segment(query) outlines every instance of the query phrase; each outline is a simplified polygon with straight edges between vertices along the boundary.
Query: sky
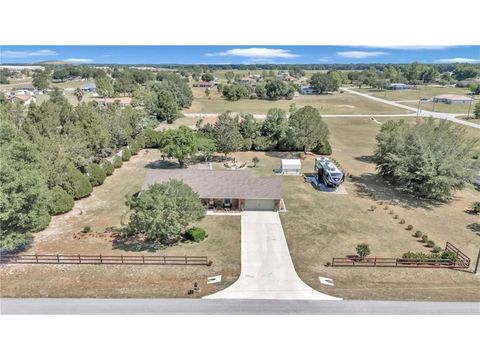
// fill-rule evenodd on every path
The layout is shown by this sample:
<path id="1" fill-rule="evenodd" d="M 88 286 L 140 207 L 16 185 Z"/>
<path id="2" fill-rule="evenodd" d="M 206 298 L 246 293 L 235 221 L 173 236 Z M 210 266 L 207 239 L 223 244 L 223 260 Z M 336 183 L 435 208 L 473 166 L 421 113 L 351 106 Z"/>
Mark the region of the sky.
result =
<path id="1" fill-rule="evenodd" d="M 416 61 L 422 63 L 480 63 L 480 46 L 380 46 L 249 46 L 134 46 L 0 46 L 0 64 L 25 63 L 33 63 L 49 60 L 61 60 L 79 64 L 267 64 L 321 64 L 370 63 L 408 63 Z"/>

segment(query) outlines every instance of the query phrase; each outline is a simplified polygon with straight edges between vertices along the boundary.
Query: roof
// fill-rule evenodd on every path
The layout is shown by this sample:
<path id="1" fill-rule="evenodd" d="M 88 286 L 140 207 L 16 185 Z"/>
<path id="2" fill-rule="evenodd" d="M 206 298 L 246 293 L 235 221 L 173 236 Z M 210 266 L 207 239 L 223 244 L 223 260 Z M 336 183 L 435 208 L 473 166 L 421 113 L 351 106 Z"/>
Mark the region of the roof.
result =
<path id="1" fill-rule="evenodd" d="M 27 95 L 20 94 L 16 94 L 14 95 L 9 97 L 8 99 L 11 100 L 17 99 L 21 101 L 27 101 L 34 97 L 34 96 L 26 94 Z"/>
<path id="2" fill-rule="evenodd" d="M 91 89 L 96 88 L 96 85 L 93 83 L 87 83 L 83 85 L 80 87 L 83 89 Z"/>
<path id="3" fill-rule="evenodd" d="M 281 179 L 274 177 L 261 178 L 252 176 L 249 171 L 243 170 L 202 170 L 176 169 L 174 170 L 149 170 L 146 175 L 143 183 L 142 190 L 147 190 L 149 186 L 155 183 L 161 183 L 173 179 L 181 180 L 188 185 L 203 198 L 221 198 L 244 199 L 282 199 Z"/>
<path id="4" fill-rule="evenodd" d="M 462 95 L 450 94 L 445 94 L 441 95 L 437 95 L 433 97 L 439 99 L 457 100 L 461 100 L 470 101 L 471 99 L 470 97 Z"/>
<path id="5" fill-rule="evenodd" d="M 301 168 L 301 160 L 299 159 L 281 159 L 282 168 Z"/>

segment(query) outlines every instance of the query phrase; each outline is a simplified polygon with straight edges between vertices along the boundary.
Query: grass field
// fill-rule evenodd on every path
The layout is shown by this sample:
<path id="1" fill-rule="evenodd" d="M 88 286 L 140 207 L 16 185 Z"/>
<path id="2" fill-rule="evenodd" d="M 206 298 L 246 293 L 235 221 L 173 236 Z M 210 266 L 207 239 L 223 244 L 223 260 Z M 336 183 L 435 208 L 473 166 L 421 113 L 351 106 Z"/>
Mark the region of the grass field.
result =
<path id="1" fill-rule="evenodd" d="M 344 94 L 315 95 L 299 96 L 291 100 L 281 100 L 275 101 L 242 99 L 238 101 L 227 101 L 218 93 L 216 89 L 211 89 L 211 93 L 210 98 L 207 98 L 203 89 L 193 88 L 194 98 L 192 106 L 184 111 L 186 113 L 220 113 L 229 110 L 236 112 L 246 112 L 262 114 L 267 113 L 270 108 L 277 107 L 287 110 L 291 104 L 295 103 L 299 107 L 310 105 L 318 109 L 320 113 L 327 114 L 396 114 L 407 113 L 408 111 L 394 107 L 371 100 L 366 99 L 356 95 L 344 93 Z"/>
<path id="2" fill-rule="evenodd" d="M 478 99 L 477 101 L 473 101 L 471 106 L 468 104 L 447 104 L 443 103 L 425 102 L 420 102 L 420 109 L 430 111 L 449 113 L 462 114 L 467 114 L 470 107 L 470 114 L 472 114 L 476 103 L 480 101 Z M 405 102 L 400 102 L 398 103 L 403 104 L 417 108 L 418 103 Z"/>
<path id="3" fill-rule="evenodd" d="M 214 262 L 211 267 L 188 266 L 88 266 L 40 265 L 36 266 L 20 265 L 9 265 L 0 267 L 1 296 L 42 297 L 187 297 L 187 292 L 197 280 L 202 288 L 202 296 L 215 292 L 231 284 L 238 278 L 240 270 L 240 217 L 214 216 L 203 219 L 198 225 L 206 229 L 209 238 L 198 244 L 183 244 L 155 252 L 162 255 L 206 255 Z M 127 248 L 114 248 L 110 238 L 99 235 L 107 226 L 121 226 L 126 211 L 125 196 L 140 190 L 146 170 L 145 165 L 159 158 L 158 150 L 144 150 L 119 169 L 101 186 L 96 188 L 90 197 L 77 201 L 73 210 L 66 214 L 54 217 L 49 227 L 36 235 L 32 246 L 26 253 L 100 254 L 152 254 L 146 251 L 132 251 Z M 224 280 L 220 284 L 206 285 L 206 277 L 221 274 Z M 84 237 L 78 235 L 80 230 L 87 225 L 92 227 L 93 232 Z"/>
<path id="4" fill-rule="evenodd" d="M 407 90 L 383 90 L 367 88 L 355 88 L 355 91 L 357 91 L 365 93 L 385 99 L 389 100 L 398 101 L 413 100 L 417 100 L 421 98 L 430 98 L 436 95 L 447 94 L 467 95 L 469 92 L 468 88 L 443 87 L 423 86 L 419 86 L 415 89 Z"/>

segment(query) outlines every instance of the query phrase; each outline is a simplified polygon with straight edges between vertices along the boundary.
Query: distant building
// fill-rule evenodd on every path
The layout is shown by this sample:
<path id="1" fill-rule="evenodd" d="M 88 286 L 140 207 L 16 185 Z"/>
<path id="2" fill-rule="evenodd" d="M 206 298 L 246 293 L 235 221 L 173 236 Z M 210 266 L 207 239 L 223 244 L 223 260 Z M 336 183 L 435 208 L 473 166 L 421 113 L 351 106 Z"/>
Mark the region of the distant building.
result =
<path id="1" fill-rule="evenodd" d="M 303 85 L 301 86 L 300 87 L 300 93 L 304 95 L 308 95 L 315 94 L 315 92 L 314 88 L 310 85 Z"/>
<path id="2" fill-rule="evenodd" d="M 96 90 L 96 85 L 93 83 L 86 83 L 79 88 L 82 90 L 88 92 L 95 92 Z"/>
<path id="3" fill-rule="evenodd" d="M 467 87 L 472 84 L 480 84 L 480 78 L 476 78 L 478 79 L 470 79 L 459 81 L 456 83 L 456 87 Z"/>
<path id="4" fill-rule="evenodd" d="M 256 81 L 254 80 L 253 79 L 248 77 L 245 77 L 240 79 L 239 78 L 238 83 L 241 85 L 249 85 L 254 82 Z"/>
<path id="5" fill-rule="evenodd" d="M 21 103 L 25 105 L 28 105 L 32 103 L 36 103 L 36 98 L 33 96 L 29 94 L 14 94 L 16 95 L 12 95 L 7 98 L 7 101 L 11 103 Z"/>
<path id="6" fill-rule="evenodd" d="M 33 85 L 29 84 L 20 84 L 22 85 L 18 85 L 12 90 L 17 91 L 19 90 L 24 91 L 28 91 L 32 92 L 36 89 L 35 88 Z"/>
<path id="7" fill-rule="evenodd" d="M 467 96 L 452 94 L 445 94 L 443 95 L 438 95 L 433 97 L 433 102 L 437 103 L 442 102 L 440 103 L 453 104 L 469 104 L 472 100 L 473 99 Z"/>
<path id="8" fill-rule="evenodd" d="M 93 99 L 97 104 L 105 106 L 105 105 L 110 104 L 118 104 L 122 106 L 126 106 L 130 105 L 132 101 L 132 97 L 119 97 L 117 98 L 97 98 Z"/>
<path id="9" fill-rule="evenodd" d="M 193 87 L 210 88 L 214 86 L 214 84 L 213 82 L 199 81 L 193 83 Z"/>
<path id="10" fill-rule="evenodd" d="M 406 90 L 413 89 L 416 87 L 413 85 L 401 83 L 392 83 L 387 87 L 391 90 Z"/>

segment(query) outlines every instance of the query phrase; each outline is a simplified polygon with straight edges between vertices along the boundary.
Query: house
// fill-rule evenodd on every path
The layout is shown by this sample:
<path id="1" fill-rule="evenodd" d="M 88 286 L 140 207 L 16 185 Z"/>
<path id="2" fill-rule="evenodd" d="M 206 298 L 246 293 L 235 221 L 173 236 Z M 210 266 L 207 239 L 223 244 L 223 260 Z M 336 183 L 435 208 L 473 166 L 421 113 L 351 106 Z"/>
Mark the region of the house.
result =
<path id="1" fill-rule="evenodd" d="M 97 98 L 93 99 L 97 104 L 105 106 L 105 105 L 110 104 L 118 104 L 122 106 L 126 106 L 130 105 L 132 101 L 132 97 L 119 97 L 117 98 Z"/>
<path id="2" fill-rule="evenodd" d="M 16 86 L 13 90 L 15 91 L 20 90 L 24 91 L 28 91 L 32 92 L 35 91 L 35 87 L 33 85 L 29 84 L 23 84 Z"/>
<path id="3" fill-rule="evenodd" d="M 244 77 L 244 78 L 239 79 L 238 82 L 241 85 L 249 85 L 254 82 L 256 81 L 248 77 Z"/>
<path id="4" fill-rule="evenodd" d="M 172 179 L 180 180 L 190 186 L 194 191 L 198 193 L 203 204 L 212 210 L 221 210 L 227 208 L 231 210 L 265 210 L 276 211 L 284 209 L 281 181 L 278 177 L 272 177 L 262 178 L 253 176 L 247 171 L 241 170 L 237 171 L 225 170 L 193 170 L 189 169 L 157 170 L 151 170 L 147 171 L 141 191 L 147 190 L 152 184 L 165 182 Z"/>
<path id="5" fill-rule="evenodd" d="M 302 171 L 301 159 L 281 159 L 281 174 L 284 175 L 301 175 Z"/>
<path id="6" fill-rule="evenodd" d="M 11 103 L 21 103 L 25 105 L 28 105 L 32 103 L 36 103 L 36 98 L 33 96 L 29 94 L 14 94 L 16 95 L 12 95 L 7 98 L 7 101 Z"/>
<path id="7" fill-rule="evenodd" d="M 472 100 L 472 98 L 467 96 L 462 95 L 450 94 L 446 94 L 442 95 L 437 95 L 433 97 L 433 102 L 437 103 L 442 102 L 440 103 L 453 104 L 469 104 Z"/>
<path id="8" fill-rule="evenodd" d="M 80 87 L 80 89 L 86 92 L 95 92 L 96 90 L 96 85 L 93 83 L 86 83 Z"/>
<path id="9" fill-rule="evenodd" d="M 210 88 L 214 86 L 214 84 L 213 82 L 199 81 L 193 83 L 193 87 Z"/>
<path id="10" fill-rule="evenodd" d="M 413 89 L 416 87 L 413 85 L 401 83 L 390 83 L 388 87 L 391 90 L 406 90 Z"/>
<path id="11" fill-rule="evenodd" d="M 314 88 L 310 85 L 303 85 L 301 86 L 300 87 L 300 93 L 304 95 L 308 95 L 315 94 L 315 92 Z"/>

